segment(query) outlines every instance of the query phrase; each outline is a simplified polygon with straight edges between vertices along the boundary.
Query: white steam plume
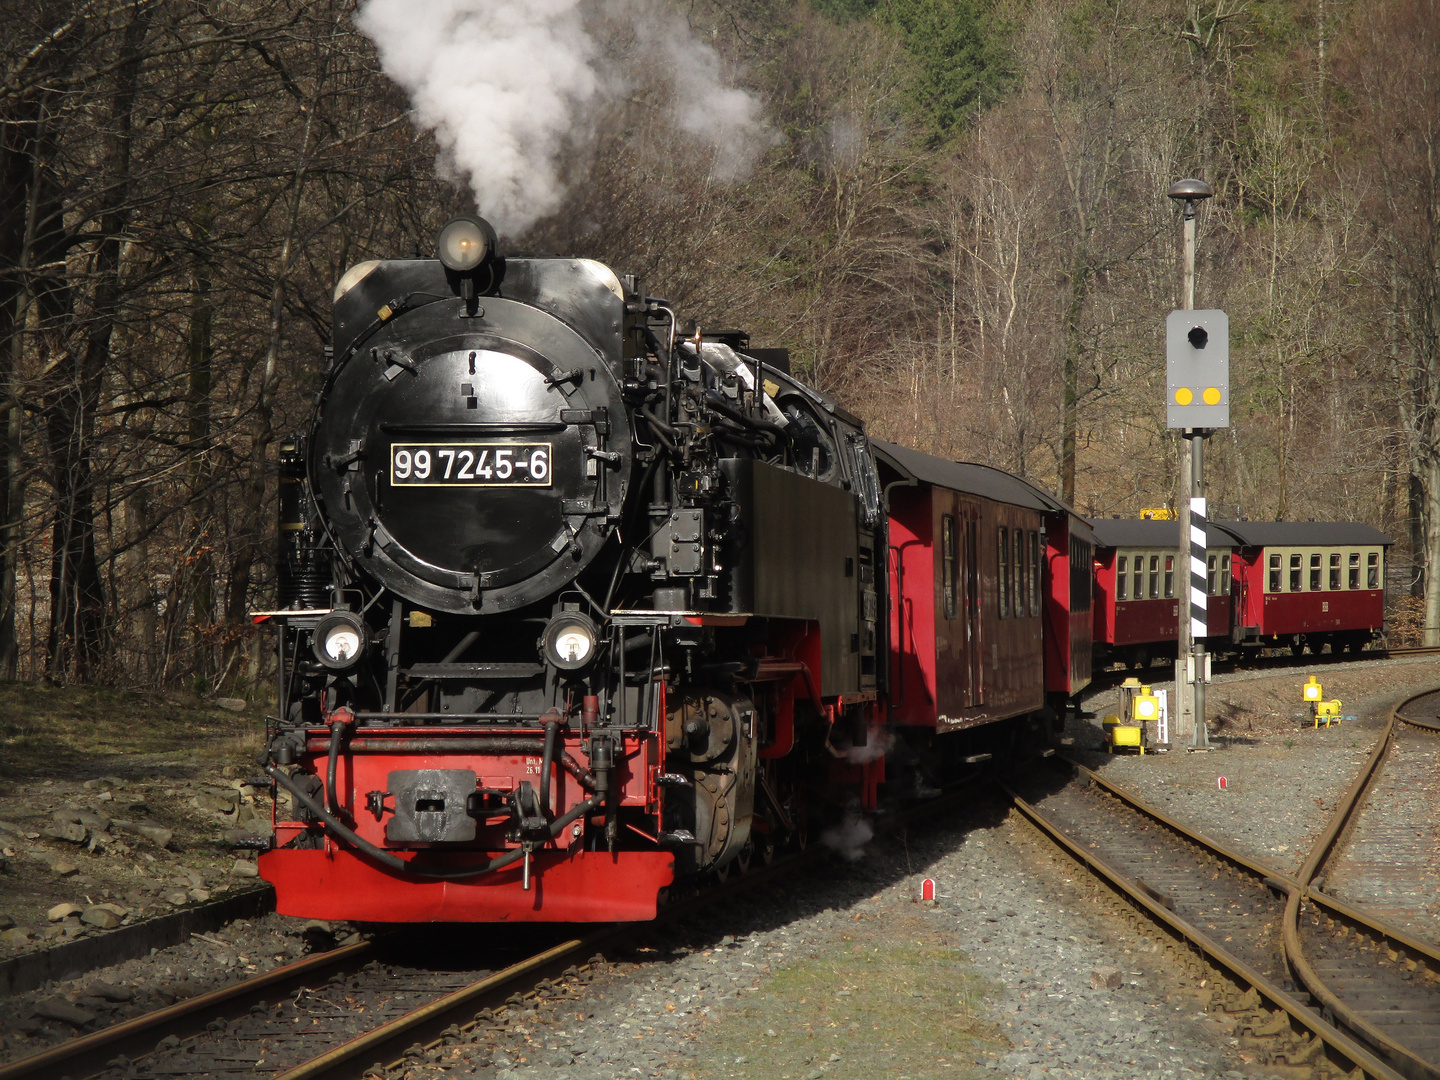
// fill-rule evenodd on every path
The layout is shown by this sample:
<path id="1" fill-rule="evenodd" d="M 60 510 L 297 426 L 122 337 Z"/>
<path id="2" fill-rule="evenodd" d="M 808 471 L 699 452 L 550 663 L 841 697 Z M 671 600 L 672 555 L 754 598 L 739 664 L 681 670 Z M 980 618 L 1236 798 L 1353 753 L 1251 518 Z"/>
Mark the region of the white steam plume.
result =
<path id="1" fill-rule="evenodd" d="M 822 843 L 836 851 L 848 861 L 855 862 L 863 857 L 865 846 L 874 835 L 873 827 L 864 819 L 853 813 L 848 815 L 842 823 L 824 831 L 821 836 Z"/>
<path id="2" fill-rule="evenodd" d="M 484 215 L 504 234 L 516 235 L 560 205 L 566 191 L 560 175 L 560 158 L 573 136 L 589 134 L 601 109 L 622 99 L 630 84 L 620 64 L 606 53 L 586 24 L 583 0 L 364 0 L 356 16 L 357 27 L 375 42 L 383 68 L 410 95 L 419 125 L 433 131 L 441 148 L 441 170 L 467 180 Z M 774 139 L 752 94 L 724 85 L 721 59 L 711 47 L 694 39 L 683 22 L 656 0 L 604 0 L 606 14 L 627 24 L 650 67 L 658 66 L 672 83 L 675 126 L 715 150 L 712 178 L 726 182 L 742 178 Z"/>

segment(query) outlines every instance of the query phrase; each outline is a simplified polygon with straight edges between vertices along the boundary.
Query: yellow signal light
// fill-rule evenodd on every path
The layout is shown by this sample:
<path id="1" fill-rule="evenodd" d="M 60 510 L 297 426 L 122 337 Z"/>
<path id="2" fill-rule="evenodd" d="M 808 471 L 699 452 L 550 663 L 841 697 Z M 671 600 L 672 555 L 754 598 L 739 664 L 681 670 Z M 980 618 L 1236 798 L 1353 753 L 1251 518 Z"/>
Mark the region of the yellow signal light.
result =
<path id="1" fill-rule="evenodd" d="M 1132 698 L 1131 719 L 1142 723 L 1159 719 L 1159 704 L 1158 697 L 1152 693 L 1150 686 L 1142 686 L 1139 693 Z"/>
<path id="2" fill-rule="evenodd" d="M 1303 698 L 1306 702 L 1320 702 L 1323 698 L 1323 688 L 1317 681 L 1315 676 L 1311 674 L 1307 683 L 1302 686 Z"/>

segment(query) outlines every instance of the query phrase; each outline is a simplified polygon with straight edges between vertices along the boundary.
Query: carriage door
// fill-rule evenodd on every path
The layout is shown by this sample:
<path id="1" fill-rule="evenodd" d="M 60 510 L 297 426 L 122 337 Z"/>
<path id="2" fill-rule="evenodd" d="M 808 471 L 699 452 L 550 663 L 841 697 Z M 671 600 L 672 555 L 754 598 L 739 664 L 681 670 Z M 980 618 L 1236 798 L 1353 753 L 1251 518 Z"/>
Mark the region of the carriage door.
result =
<path id="1" fill-rule="evenodd" d="M 968 675 L 966 692 L 968 705 L 972 707 L 984 704 L 984 646 L 982 631 L 980 577 L 979 566 L 978 510 L 973 504 L 968 505 L 962 502 L 958 508 L 963 558 L 963 607 L 965 664 Z"/>

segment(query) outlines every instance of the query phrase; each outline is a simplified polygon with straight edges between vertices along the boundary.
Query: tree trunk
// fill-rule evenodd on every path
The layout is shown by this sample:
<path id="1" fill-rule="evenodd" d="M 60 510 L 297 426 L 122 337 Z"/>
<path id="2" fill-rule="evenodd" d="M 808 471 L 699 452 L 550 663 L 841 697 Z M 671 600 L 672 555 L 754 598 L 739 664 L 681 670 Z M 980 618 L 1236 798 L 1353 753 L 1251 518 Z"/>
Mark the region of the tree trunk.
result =
<path id="1" fill-rule="evenodd" d="M 89 329 L 80 348 L 72 351 L 64 381 L 53 393 L 47 411 L 47 430 L 54 471 L 54 495 L 50 589 L 51 621 L 47 644 L 47 666 L 53 677 L 71 675 L 84 681 L 96 675 L 104 655 L 105 599 L 95 548 L 94 433 L 104 373 L 109 362 L 121 288 L 121 247 L 129 213 L 131 126 L 140 66 L 140 52 L 149 12 L 136 10 L 123 36 L 107 136 L 104 140 L 104 169 L 113 182 L 107 187 L 98 216 L 100 237 L 92 263 L 94 284 Z"/>

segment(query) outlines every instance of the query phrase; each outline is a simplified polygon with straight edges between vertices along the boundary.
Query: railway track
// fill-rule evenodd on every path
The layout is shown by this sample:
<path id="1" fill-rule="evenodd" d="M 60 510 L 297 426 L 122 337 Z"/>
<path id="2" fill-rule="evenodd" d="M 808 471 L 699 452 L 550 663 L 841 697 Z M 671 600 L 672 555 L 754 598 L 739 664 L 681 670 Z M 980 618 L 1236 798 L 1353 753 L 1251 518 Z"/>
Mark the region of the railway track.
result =
<path id="1" fill-rule="evenodd" d="M 265 1077 L 300 1080 L 339 1075 L 359 1076 L 372 1063 L 393 1060 L 407 1047 L 432 1039 L 458 1019 L 467 1019 L 485 1003 L 595 951 L 613 932 L 609 928 L 584 937 L 553 940 L 559 935 L 506 931 L 511 945 L 486 944 L 485 959 L 494 966 L 471 965 L 447 928 L 447 940 L 428 928 L 421 932 L 402 932 L 320 954 L 57 1046 L 46 1052 L 0 1067 L 0 1080 L 49 1080 L 64 1075 L 76 1080 L 114 1067 L 133 1080 L 163 1080 L 174 1077 Z"/>
<path id="2" fill-rule="evenodd" d="M 543 926 L 505 928 L 509 946 L 494 948 L 494 939 L 477 926 L 473 939 L 485 941 L 484 958 L 491 966 L 468 966 L 454 927 L 407 930 L 326 952 L 71 1041 L 43 1053 L 0 1066 L 0 1080 L 80 1080 L 111 1068 L 128 1080 L 169 1080 L 176 1077 L 263 1077 L 275 1080 L 317 1080 L 322 1077 L 360 1077 L 373 1070 L 394 1074 L 417 1044 L 427 1052 L 475 1026 L 477 1011 L 535 985 L 546 972 L 582 973 L 591 957 L 625 931 L 608 926 L 588 935 L 560 940 Z M 778 855 L 716 886 L 677 894 L 661 911 L 655 925 L 690 916 L 698 910 L 796 869 L 819 852 L 813 847 Z M 967 800 L 966 791 L 956 791 L 881 822 L 880 832 L 949 811 Z M 525 950 L 523 939 L 545 938 L 540 947 Z"/>
<path id="3" fill-rule="evenodd" d="M 1428 720 L 1435 708 L 1417 704 L 1423 697 L 1403 703 L 1390 718 L 1383 735 L 1297 876 L 1248 858 L 1182 825 L 1134 794 L 1071 762 L 1084 782 L 1045 786 L 1041 777 L 1009 790 L 1017 808 L 1044 833 L 1229 977 L 1236 989 L 1215 996 L 1212 1005 L 1235 1015 L 1235 1033 L 1270 1065 L 1310 1067 L 1315 1074 L 1440 1080 L 1440 950 L 1374 911 L 1341 900 L 1323 890 L 1325 866 L 1354 825 L 1356 812 L 1371 789 L 1405 719 L 1403 709 Z"/>

